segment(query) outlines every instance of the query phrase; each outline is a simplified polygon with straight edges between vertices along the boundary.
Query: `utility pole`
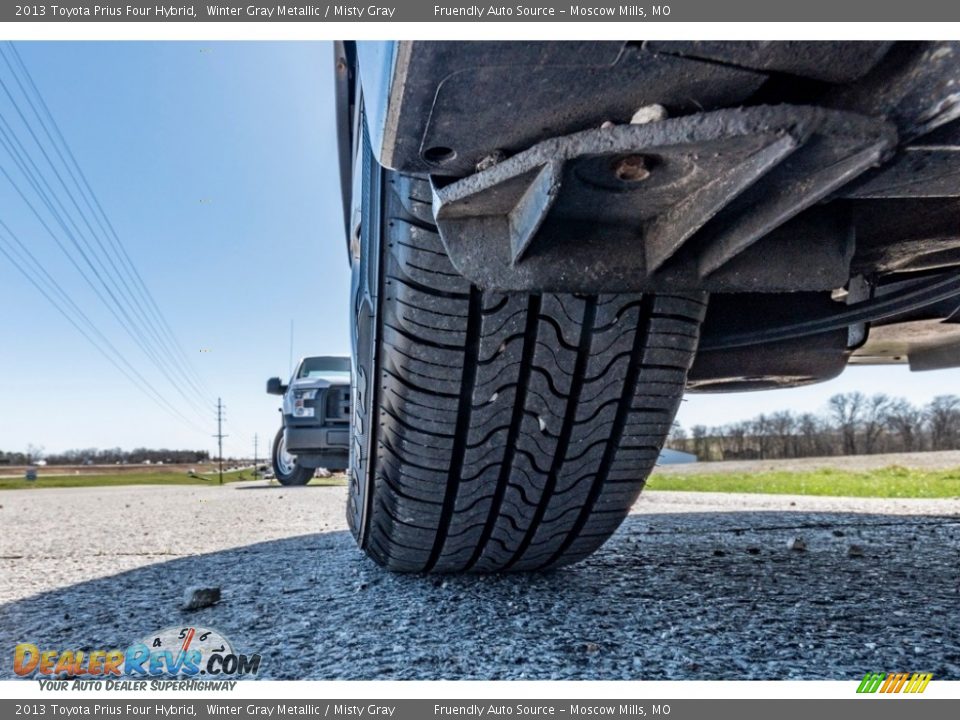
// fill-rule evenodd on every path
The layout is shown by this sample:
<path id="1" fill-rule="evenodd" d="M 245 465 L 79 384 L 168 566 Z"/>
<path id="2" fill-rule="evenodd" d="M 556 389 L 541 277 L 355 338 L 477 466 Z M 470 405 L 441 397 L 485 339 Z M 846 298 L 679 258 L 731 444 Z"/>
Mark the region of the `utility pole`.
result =
<path id="1" fill-rule="evenodd" d="M 217 409 L 217 421 L 218 431 L 216 435 L 214 435 L 218 440 L 219 481 L 222 486 L 223 483 L 223 462 L 222 441 L 224 437 L 229 437 L 222 433 L 223 406 L 219 397 L 218 396 Z"/>
<path id="2" fill-rule="evenodd" d="M 254 477 L 255 481 L 259 477 L 258 470 L 258 435 L 259 434 L 255 433 L 254 438 Z"/>

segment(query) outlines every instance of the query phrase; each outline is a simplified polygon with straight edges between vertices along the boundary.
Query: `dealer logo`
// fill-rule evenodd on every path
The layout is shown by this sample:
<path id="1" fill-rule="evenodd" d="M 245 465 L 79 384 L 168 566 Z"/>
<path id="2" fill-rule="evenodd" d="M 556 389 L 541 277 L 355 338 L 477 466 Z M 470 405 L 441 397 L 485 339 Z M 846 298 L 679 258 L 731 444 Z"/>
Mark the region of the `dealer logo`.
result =
<path id="1" fill-rule="evenodd" d="M 915 673 L 911 674 L 905 673 L 879 673 L 867 672 L 857 689 L 856 693 L 882 693 L 886 694 L 899 693 L 913 694 L 918 693 L 923 693 L 932 678 L 932 673 Z"/>
<path id="2" fill-rule="evenodd" d="M 42 649 L 33 643 L 19 643 L 14 650 L 14 672 L 20 677 L 82 678 L 138 677 L 155 678 L 159 677 L 216 678 L 254 676 L 258 673 L 261 660 L 260 654 L 247 655 L 236 652 L 228 639 L 216 630 L 195 626 L 166 628 L 142 638 L 125 649 L 81 650 Z"/>

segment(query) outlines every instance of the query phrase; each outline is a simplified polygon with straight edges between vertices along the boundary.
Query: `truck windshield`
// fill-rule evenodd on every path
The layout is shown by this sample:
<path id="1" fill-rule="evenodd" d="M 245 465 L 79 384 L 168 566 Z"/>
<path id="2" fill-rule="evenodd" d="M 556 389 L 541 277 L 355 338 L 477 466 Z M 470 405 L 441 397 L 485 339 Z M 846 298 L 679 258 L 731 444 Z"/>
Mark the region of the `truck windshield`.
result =
<path id="1" fill-rule="evenodd" d="M 304 359 L 297 375 L 298 378 L 309 378 L 336 372 L 350 373 L 350 359 L 346 357 L 312 357 Z"/>

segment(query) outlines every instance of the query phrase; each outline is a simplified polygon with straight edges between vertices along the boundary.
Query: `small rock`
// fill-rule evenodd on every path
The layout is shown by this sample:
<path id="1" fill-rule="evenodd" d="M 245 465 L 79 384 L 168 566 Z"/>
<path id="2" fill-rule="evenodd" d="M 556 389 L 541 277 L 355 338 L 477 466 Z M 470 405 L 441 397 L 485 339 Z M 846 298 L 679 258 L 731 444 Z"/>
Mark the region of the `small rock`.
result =
<path id="1" fill-rule="evenodd" d="M 853 544 L 848 547 L 847 554 L 850 557 L 860 557 L 864 556 L 864 551 L 863 547 L 859 545 Z"/>
<path id="2" fill-rule="evenodd" d="M 221 597 L 221 591 L 220 587 L 202 587 L 196 586 L 187 588 L 184 593 L 181 609 L 191 611 L 211 606 L 220 601 Z"/>
<path id="3" fill-rule="evenodd" d="M 633 115 L 630 122 L 632 124 L 645 124 L 665 120 L 667 117 L 667 111 L 662 105 L 656 104 L 652 104 L 639 108 Z"/>
<path id="4" fill-rule="evenodd" d="M 713 555 L 717 557 L 721 557 L 725 556 L 725 552 L 720 549 L 716 549 L 713 551 Z"/>
<path id="5" fill-rule="evenodd" d="M 805 540 L 801 537 L 791 537 L 787 542 L 787 546 L 788 550 L 799 552 L 804 552 L 807 548 Z"/>
<path id="6" fill-rule="evenodd" d="M 794 501 L 790 501 L 789 505 L 792 506 L 796 506 L 796 502 Z"/>
<path id="7" fill-rule="evenodd" d="M 316 470 L 316 476 L 322 478 L 328 478 L 332 477 L 332 473 L 327 469 L 321 467 Z"/>
<path id="8" fill-rule="evenodd" d="M 761 549 L 758 547 L 752 546 L 750 546 L 746 548 L 746 552 L 749 554 L 753 555 L 757 555 L 761 553 Z"/>
<path id="9" fill-rule="evenodd" d="M 608 120 L 602 123 L 600 127 L 602 128 L 600 129 L 607 129 L 615 127 L 617 125 L 613 122 Z"/>
<path id="10" fill-rule="evenodd" d="M 843 537 L 846 535 L 845 534 L 842 530 L 838 529 L 834 529 L 832 532 L 833 536 L 838 537 Z"/>

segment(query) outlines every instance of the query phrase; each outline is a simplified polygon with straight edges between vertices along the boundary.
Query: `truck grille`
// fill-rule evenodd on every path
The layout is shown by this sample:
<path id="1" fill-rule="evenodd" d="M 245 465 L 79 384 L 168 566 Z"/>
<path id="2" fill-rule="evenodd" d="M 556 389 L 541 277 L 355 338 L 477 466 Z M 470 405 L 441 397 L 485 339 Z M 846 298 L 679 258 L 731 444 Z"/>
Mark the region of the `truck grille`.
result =
<path id="1" fill-rule="evenodd" d="M 349 421 L 350 417 L 350 386 L 334 386 L 327 391 L 326 398 L 326 419 L 337 421 Z"/>

